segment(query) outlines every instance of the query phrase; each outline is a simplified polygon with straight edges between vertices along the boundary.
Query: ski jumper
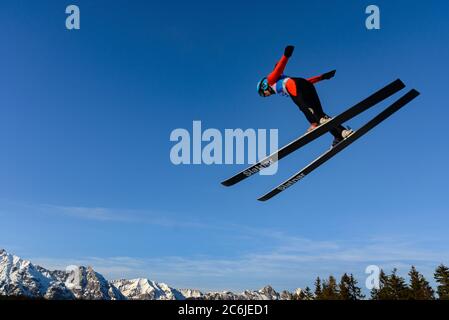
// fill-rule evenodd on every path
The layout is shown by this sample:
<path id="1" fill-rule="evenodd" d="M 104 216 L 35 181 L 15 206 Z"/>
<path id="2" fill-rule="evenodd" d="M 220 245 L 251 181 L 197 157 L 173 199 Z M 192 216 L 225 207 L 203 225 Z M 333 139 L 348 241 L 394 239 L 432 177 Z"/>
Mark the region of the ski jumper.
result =
<path id="1" fill-rule="evenodd" d="M 290 96 L 293 101 L 304 114 L 310 124 L 319 124 L 321 118 L 328 117 L 324 112 L 314 84 L 324 79 L 321 75 L 306 79 L 297 77 L 289 77 L 283 74 L 285 68 L 288 61 L 288 58 L 284 55 L 275 66 L 274 70 L 267 76 L 268 83 L 274 93 L 280 94 L 286 96 Z M 338 139 L 341 139 L 341 132 L 346 129 L 340 125 L 330 131 L 333 136 Z"/>

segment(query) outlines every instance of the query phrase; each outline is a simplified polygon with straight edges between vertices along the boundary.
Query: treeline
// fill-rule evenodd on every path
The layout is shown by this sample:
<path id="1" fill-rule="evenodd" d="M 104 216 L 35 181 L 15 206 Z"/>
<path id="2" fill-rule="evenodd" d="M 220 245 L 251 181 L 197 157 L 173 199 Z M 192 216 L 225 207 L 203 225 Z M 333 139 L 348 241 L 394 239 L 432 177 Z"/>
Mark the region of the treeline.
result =
<path id="1" fill-rule="evenodd" d="M 295 293 L 292 298 L 296 300 L 359 300 L 367 298 L 373 300 L 433 300 L 438 299 L 445 300 L 449 300 L 449 268 L 442 264 L 435 269 L 434 278 L 437 284 L 436 290 L 434 290 L 422 274 L 413 266 L 408 273 L 410 280 L 408 284 L 403 277 L 397 276 L 397 269 L 393 269 L 392 274 L 387 274 L 382 270 L 379 276 L 379 288 L 371 290 L 369 298 L 362 294 L 362 290 L 357 281 L 352 274 L 343 274 L 339 281 L 334 277 L 330 275 L 328 279 L 320 279 L 318 276 L 314 283 L 314 291 L 307 287 L 299 293 Z"/>

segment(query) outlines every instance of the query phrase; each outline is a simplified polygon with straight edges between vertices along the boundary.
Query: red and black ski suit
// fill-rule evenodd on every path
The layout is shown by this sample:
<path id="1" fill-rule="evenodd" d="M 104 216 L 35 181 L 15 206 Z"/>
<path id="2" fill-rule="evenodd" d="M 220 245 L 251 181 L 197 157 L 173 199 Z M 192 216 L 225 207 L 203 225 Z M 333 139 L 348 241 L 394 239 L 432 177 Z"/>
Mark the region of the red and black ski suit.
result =
<path id="1" fill-rule="evenodd" d="M 327 116 L 324 112 L 314 84 L 324 79 L 322 74 L 321 75 L 306 79 L 297 77 L 287 77 L 283 73 L 289 58 L 284 55 L 275 66 L 274 70 L 267 76 L 267 80 L 272 92 L 290 96 L 293 101 L 304 114 L 308 121 L 312 124 L 318 125 L 320 123 L 320 119 Z M 342 138 L 341 133 L 345 128 L 341 125 L 330 131 L 335 138 L 340 140 Z"/>

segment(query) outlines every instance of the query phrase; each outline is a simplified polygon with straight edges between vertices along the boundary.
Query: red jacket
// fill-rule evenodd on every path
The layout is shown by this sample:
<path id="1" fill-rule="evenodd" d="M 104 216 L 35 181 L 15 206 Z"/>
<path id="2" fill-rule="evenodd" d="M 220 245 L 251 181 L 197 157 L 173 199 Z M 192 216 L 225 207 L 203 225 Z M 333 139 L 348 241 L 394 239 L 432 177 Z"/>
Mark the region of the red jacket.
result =
<path id="1" fill-rule="evenodd" d="M 285 56 L 282 57 L 276 65 L 274 69 L 267 77 L 268 84 L 271 86 L 275 86 L 276 83 L 280 80 L 285 81 L 285 88 L 290 96 L 297 96 L 297 90 L 295 82 L 291 78 L 287 77 L 282 77 L 283 73 L 289 59 Z M 316 76 L 306 79 L 312 83 L 316 83 L 322 80 L 322 76 Z"/>

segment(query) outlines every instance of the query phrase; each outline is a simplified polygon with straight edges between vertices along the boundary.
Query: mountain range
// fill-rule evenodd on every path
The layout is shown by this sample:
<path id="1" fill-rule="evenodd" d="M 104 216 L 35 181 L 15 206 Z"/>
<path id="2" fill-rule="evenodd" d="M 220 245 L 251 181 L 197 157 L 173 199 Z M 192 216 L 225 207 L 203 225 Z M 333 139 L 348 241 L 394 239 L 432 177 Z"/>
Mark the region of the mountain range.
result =
<path id="1" fill-rule="evenodd" d="M 228 291 L 220 292 L 204 292 L 194 289 L 176 289 L 165 284 L 142 278 L 128 280 L 124 279 L 109 281 L 91 267 L 78 266 L 71 268 L 67 271 L 56 270 L 52 271 L 37 265 L 0 249 L 0 296 L 17 296 L 35 299 L 66 300 L 178 300 L 194 299 L 215 300 L 291 300 L 300 293 L 302 289 L 298 289 L 293 293 L 286 291 L 279 293 L 274 290 L 270 285 L 256 291 L 246 290 L 240 294 Z"/>

